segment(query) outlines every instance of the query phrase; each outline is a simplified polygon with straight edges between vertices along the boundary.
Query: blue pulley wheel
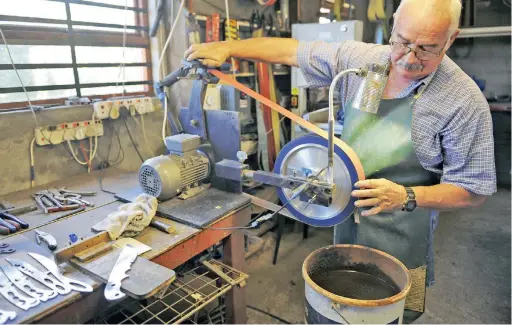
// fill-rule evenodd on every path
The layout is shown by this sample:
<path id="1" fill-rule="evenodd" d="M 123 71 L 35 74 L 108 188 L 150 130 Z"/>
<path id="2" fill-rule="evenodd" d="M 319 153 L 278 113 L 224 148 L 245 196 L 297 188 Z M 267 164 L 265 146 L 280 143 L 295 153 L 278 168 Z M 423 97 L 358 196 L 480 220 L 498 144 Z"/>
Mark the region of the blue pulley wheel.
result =
<path id="1" fill-rule="evenodd" d="M 358 180 L 356 169 L 353 162 L 343 150 L 335 145 L 334 150 L 334 182 L 336 186 L 331 205 L 327 207 L 303 201 L 298 197 L 290 201 L 286 207 L 299 221 L 315 227 L 330 227 L 342 222 L 351 215 L 355 208 L 354 204 L 355 200 L 351 195 L 354 185 Z M 274 173 L 304 178 L 317 175 L 323 169 L 327 167 L 328 155 L 328 141 L 322 137 L 313 134 L 309 134 L 291 141 L 278 153 L 274 169 Z M 277 192 L 282 204 L 286 204 L 295 192 L 291 189 L 277 187 Z M 318 180 L 326 181 L 326 172 L 319 174 Z"/>

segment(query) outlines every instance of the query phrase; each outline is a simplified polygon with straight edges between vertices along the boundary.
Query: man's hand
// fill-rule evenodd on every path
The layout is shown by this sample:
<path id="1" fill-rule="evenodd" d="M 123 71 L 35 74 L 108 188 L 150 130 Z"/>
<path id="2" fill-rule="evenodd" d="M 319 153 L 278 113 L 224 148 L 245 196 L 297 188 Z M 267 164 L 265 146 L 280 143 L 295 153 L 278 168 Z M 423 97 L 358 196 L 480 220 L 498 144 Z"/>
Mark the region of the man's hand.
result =
<path id="1" fill-rule="evenodd" d="M 194 44 L 189 47 L 186 51 L 184 55 L 187 61 L 198 60 L 203 64 L 212 67 L 219 67 L 231 56 L 229 46 L 226 42 L 214 42 L 212 43 Z"/>
<path id="2" fill-rule="evenodd" d="M 385 179 L 372 179 L 368 180 L 359 181 L 354 185 L 361 190 L 354 190 L 351 195 L 359 199 L 355 203 L 355 207 L 374 207 L 366 211 L 361 212 L 361 216 L 370 216 L 375 215 L 381 212 L 392 212 L 390 211 L 401 209 L 407 198 L 407 194 L 404 186 L 397 184 Z"/>

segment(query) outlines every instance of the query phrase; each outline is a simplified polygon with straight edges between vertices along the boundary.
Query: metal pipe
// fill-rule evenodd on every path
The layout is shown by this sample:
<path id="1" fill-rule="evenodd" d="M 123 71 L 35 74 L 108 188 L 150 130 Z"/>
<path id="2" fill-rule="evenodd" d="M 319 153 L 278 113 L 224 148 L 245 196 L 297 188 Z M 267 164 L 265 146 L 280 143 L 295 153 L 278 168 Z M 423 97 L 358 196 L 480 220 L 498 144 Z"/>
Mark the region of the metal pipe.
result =
<path id="1" fill-rule="evenodd" d="M 332 81 L 329 90 L 329 104 L 328 127 L 328 165 L 327 180 L 330 184 L 334 182 L 333 160 L 334 152 L 334 94 L 338 81 L 344 76 L 350 73 L 354 73 L 360 75 L 362 74 L 363 69 L 348 69 L 343 71 L 342 71 L 335 76 Z"/>

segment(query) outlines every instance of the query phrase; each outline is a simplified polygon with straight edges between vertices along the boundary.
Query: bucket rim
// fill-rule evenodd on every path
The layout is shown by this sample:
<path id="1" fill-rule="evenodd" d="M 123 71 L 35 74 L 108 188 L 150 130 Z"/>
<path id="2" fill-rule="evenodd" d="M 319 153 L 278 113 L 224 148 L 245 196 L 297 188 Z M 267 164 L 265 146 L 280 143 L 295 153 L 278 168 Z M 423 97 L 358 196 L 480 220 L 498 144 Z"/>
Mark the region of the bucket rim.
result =
<path id="1" fill-rule="evenodd" d="M 364 307 L 374 307 L 390 305 L 404 299 L 410 291 L 412 284 L 411 277 L 409 271 L 405 265 L 395 257 L 385 252 L 376 249 L 361 245 L 343 244 L 339 244 L 335 245 L 331 245 L 317 249 L 308 255 L 303 263 L 302 270 L 303 278 L 310 287 L 318 293 L 328 298 L 333 302 L 351 306 Z M 383 299 L 369 300 L 354 299 L 342 296 L 336 295 L 324 289 L 315 283 L 308 274 L 306 267 L 309 263 L 310 259 L 318 252 L 327 248 L 357 248 L 374 251 L 374 252 L 391 260 L 397 264 L 404 272 L 406 276 L 406 284 L 405 288 L 395 295 Z"/>

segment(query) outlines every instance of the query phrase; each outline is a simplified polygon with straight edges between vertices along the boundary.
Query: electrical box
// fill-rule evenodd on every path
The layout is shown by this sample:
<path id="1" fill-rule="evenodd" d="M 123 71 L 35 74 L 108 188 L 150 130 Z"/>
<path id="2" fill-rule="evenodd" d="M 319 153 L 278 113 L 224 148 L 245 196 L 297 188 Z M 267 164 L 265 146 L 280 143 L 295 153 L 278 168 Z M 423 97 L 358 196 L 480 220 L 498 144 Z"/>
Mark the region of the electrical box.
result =
<path id="1" fill-rule="evenodd" d="M 363 31 L 363 22 L 354 20 L 350 21 L 346 21 L 324 24 L 315 23 L 309 24 L 292 24 L 292 38 L 302 41 L 313 41 L 318 40 L 328 42 L 340 42 L 348 40 L 362 41 Z M 304 77 L 299 68 L 293 67 L 291 77 L 292 85 L 292 89 L 300 87 L 307 87 L 308 85 Z"/>
<path id="2" fill-rule="evenodd" d="M 250 124 L 255 122 L 252 116 L 251 109 L 252 98 L 246 94 L 241 92 L 237 89 L 232 86 L 225 85 L 221 85 L 220 91 L 221 103 L 222 110 L 235 111 L 239 112 L 240 121 L 241 125 L 245 125 Z"/>

